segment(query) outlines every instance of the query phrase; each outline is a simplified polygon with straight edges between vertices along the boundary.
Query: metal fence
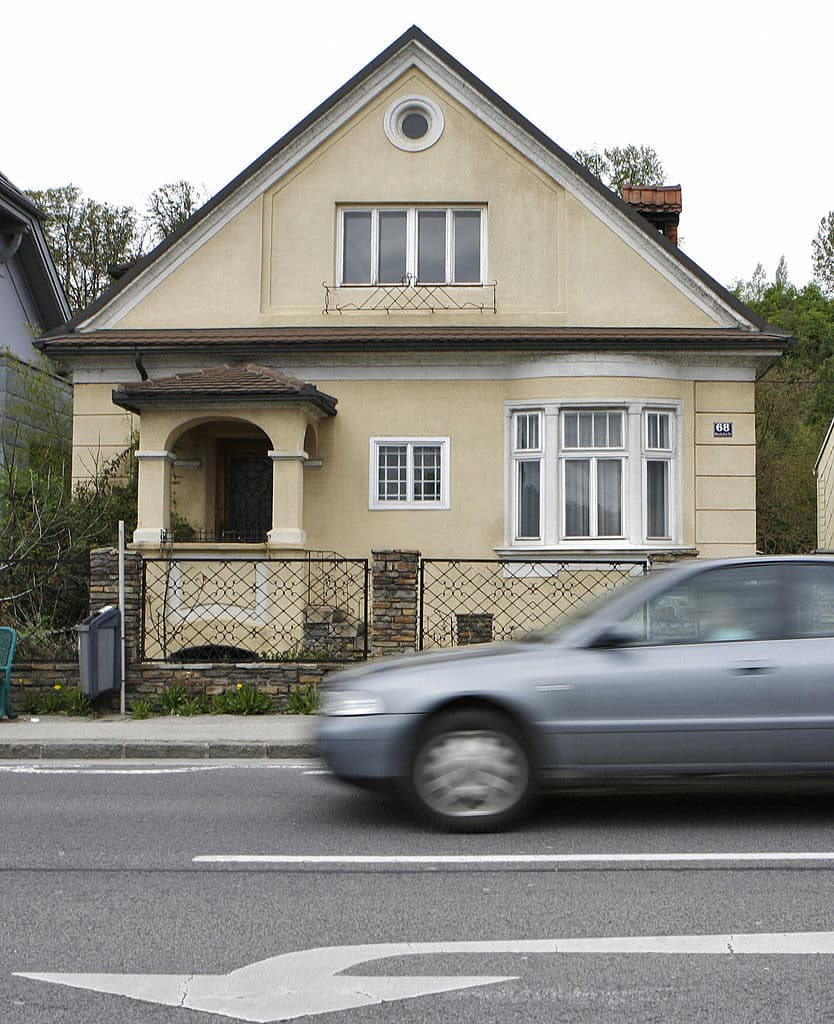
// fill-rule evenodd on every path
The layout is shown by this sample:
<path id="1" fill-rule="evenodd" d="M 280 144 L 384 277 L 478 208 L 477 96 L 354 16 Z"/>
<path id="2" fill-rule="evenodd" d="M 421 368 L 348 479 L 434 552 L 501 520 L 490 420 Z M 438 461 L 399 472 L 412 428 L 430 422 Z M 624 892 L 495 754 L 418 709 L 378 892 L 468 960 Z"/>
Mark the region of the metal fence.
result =
<path id="1" fill-rule="evenodd" d="M 517 561 L 458 559 L 422 559 L 420 570 L 420 600 L 419 649 L 427 649 L 511 639 L 532 630 L 545 627 L 570 609 L 622 584 L 635 575 L 644 575 L 649 569 L 648 561 L 588 562 L 539 560 Z"/>
<path id="2" fill-rule="evenodd" d="M 147 559 L 143 562 L 141 656 L 145 661 L 356 661 L 368 657 L 368 560 L 338 558 L 258 559 L 197 558 L 193 556 Z"/>

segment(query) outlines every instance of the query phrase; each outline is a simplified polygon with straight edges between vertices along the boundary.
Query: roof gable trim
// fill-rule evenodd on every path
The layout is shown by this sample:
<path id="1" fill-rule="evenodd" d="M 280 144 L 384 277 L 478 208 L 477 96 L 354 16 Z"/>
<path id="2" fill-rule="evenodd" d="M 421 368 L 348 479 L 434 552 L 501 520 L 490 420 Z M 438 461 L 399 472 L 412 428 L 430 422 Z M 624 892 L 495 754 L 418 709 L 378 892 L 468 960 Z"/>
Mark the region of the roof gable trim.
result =
<path id="1" fill-rule="evenodd" d="M 709 286 L 709 278 L 681 253 L 602 185 L 596 186 L 569 155 L 509 107 L 504 109 L 409 32 L 405 44 L 377 67 L 372 64 L 351 90 L 325 103 L 323 112 L 308 126 L 292 131 L 261 164 L 256 160 L 251 173 L 243 172 L 240 181 L 219 204 L 203 215 L 197 213 L 194 225 L 171 243 L 164 243 L 141 267 L 85 318 L 75 324 L 78 331 L 113 328 L 152 290 L 238 214 L 337 132 L 345 123 L 412 66 L 422 72 L 580 202 L 718 325 L 757 331 L 761 325 L 747 317 L 723 297 L 721 285 Z"/>

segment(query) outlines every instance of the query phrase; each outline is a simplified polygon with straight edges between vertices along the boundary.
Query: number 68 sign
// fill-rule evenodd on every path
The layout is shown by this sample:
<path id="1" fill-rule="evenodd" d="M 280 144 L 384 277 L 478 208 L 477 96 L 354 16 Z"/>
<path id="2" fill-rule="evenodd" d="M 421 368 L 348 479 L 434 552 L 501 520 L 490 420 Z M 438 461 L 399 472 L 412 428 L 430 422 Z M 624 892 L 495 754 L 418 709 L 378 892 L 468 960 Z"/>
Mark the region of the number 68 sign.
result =
<path id="1" fill-rule="evenodd" d="M 733 421 L 714 421 L 714 437 L 719 437 L 724 438 L 733 436 Z"/>

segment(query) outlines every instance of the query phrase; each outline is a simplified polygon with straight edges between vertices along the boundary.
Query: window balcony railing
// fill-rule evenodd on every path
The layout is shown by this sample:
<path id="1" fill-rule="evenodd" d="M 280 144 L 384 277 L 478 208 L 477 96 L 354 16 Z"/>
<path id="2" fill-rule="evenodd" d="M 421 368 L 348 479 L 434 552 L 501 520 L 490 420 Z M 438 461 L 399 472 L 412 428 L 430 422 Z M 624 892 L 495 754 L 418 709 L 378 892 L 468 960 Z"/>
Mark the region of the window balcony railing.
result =
<path id="1" fill-rule="evenodd" d="M 433 313 L 443 311 L 468 311 L 497 314 L 496 282 L 479 285 L 441 284 L 419 284 L 408 275 L 401 284 L 369 285 L 330 285 L 324 282 L 325 300 L 323 315 L 334 314 L 376 312 L 387 313 L 412 312 Z"/>

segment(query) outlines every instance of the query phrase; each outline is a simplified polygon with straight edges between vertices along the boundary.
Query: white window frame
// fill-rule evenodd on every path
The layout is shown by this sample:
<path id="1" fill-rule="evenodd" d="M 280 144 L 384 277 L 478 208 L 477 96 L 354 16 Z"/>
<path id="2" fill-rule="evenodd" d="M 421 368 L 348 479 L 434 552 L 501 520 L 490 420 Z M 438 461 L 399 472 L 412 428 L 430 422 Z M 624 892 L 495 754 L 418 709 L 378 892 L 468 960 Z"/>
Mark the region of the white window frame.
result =
<path id="1" fill-rule="evenodd" d="M 542 529 L 544 522 L 544 495 L 546 483 L 546 466 L 544 456 L 544 441 L 545 419 L 541 409 L 521 409 L 514 411 L 511 417 L 512 483 L 513 495 L 512 499 L 513 509 L 512 534 L 513 542 L 519 544 L 541 543 Z M 521 462 L 539 462 L 539 534 L 535 536 L 521 536 L 520 467 Z M 538 420 L 538 446 L 522 448 L 518 447 L 518 424 L 520 417 L 534 417 Z"/>
<path id="2" fill-rule="evenodd" d="M 505 402 L 505 550 L 536 550 L 626 552 L 631 549 L 666 549 L 682 545 L 681 490 L 683 478 L 682 427 L 683 404 L 681 400 L 658 401 L 651 398 L 630 398 L 615 400 L 586 399 L 565 401 L 535 399 Z M 623 533 L 618 536 L 567 537 L 565 531 L 564 464 L 570 458 L 589 459 L 621 458 L 623 464 L 622 487 Z M 517 462 L 530 454 L 516 451 L 516 413 L 540 412 L 541 475 L 540 482 L 541 499 L 540 516 L 541 538 L 520 538 L 518 534 L 519 512 Z M 618 411 L 623 413 L 621 448 L 565 448 L 563 441 L 563 412 Z M 647 462 L 653 460 L 669 461 L 668 522 L 671 536 L 664 538 L 647 538 Z M 648 449 L 648 413 L 669 413 L 669 449 Z M 596 512 L 595 496 L 592 490 L 592 523 Z"/>
<path id="3" fill-rule="evenodd" d="M 676 481 L 679 458 L 676 458 L 678 425 L 674 410 L 663 406 L 653 408 L 649 407 L 643 410 L 643 416 L 641 468 L 642 478 L 642 515 L 643 539 L 647 544 L 668 543 L 673 539 L 677 517 L 677 485 Z M 669 532 L 665 537 L 648 537 L 648 461 L 667 463 L 667 504 L 666 513 Z M 666 448 L 649 447 L 649 418 L 655 415 L 668 415 L 668 427 L 669 443 Z"/>
<path id="4" fill-rule="evenodd" d="M 339 207 L 337 222 L 336 281 L 337 287 L 350 288 L 389 287 L 423 287 L 442 286 L 460 288 L 483 287 L 487 280 L 487 209 L 485 204 L 424 205 L 416 206 L 393 204 L 389 206 L 349 205 Z M 379 216 L 381 212 L 406 212 L 406 283 L 390 282 L 378 282 L 379 260 Z M 418 212 L 446 212 L 445 246 L 445 280 L 424 282 L 418 280 L 418 231 L 417 216 Z M 344 213 L 371 213 L 371 222 L 370 283 L 344 282 Z M 480 279 L 476 282 L 454 282 L 454 235 L 453 224 L 455 212 L 480 212 Z"/>
<path id="5" fill-rule="evenodd" d="M 450 506 L 450 437 L 382 436 L 372 436 L 369 441 L 369 510 L 386 510 L 390 511 L 403 510 L 448 510 Z M 379 446 L 406 446 L 406 486 L 407 498 L 403 500 L 379 500 L 378 493 Z M 414 463 L 413 450 L 415 446 L 434 446 L 440 448 L 440 499 L 436 501 L 413 501 L 414 487 Z"/>

